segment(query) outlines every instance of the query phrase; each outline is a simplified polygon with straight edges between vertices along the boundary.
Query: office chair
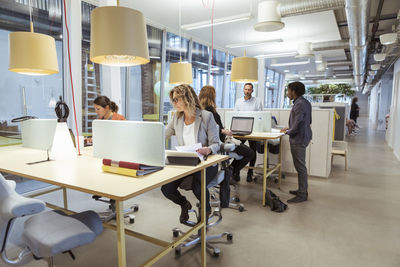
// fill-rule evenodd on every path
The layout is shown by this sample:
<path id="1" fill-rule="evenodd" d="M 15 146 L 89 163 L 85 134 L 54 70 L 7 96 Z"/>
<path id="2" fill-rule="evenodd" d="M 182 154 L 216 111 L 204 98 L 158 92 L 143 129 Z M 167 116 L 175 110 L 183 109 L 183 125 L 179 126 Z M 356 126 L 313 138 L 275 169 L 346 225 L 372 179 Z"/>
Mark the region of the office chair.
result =
<path id="1" fill-rule="evenodd" d="M 48 211 L 42 212 L 45 208 L 45 203 L 40 200 L 24 197 L 15 192 L 15 182 L 6 181 L 0 173 L 0 230 L 1 258 L 6 264 L 15 265 L 23 265 L 34 259 L 47 258 L 48 266 L 53 267 L 53 257 L 58 254 L 68 252 L 74 258 L 71 250 L 77 247 L 93 242 L 98 235 L 103 231 L 103 227 L 99 217 L 94 211 L 87 211 L 68 216 L 62 212 L 58 211 Z M 10 259 L 7 254 L 7 243 L 13 224 L 17 218 L 32 215 L 34 215 L 25 221 L 22 236 L 24 243 L 23 247 L 16 258 Z"/>
<path id="2" fill-rule="evenodd" d="M 206 246 L 208 250 L 214 257 L 218 257 L 220 254 L 220 249 L 214 245 L 209 241 L 221 238 L 226 236 L 227 242 L 232 242 L 233 238 L 233 234 L 230 232 L 225 232 L 215 235 L 206 235 Z M 182 243 L 175 247 L 175 255 L 180 256 L 182 252 L 182 248 L 188 247 L 200 244 L 201 240 L 201 235 L 199 230 L 198 234 L 191 235 L 186 243 Z M 207 186 L 207 188 L 211 188 L 216 186 L 220 184 L 225 178 L 225 168 L 227 168 L 229 164 L 229 159 L 221 163 L 221 169 L 214 178 Z M 212 213 L 208 220 L 207 225 L 207 229 L 214 226 L 219 224 L 222 220 L 222 215 L 221 210 L 218 206 Z M 221 149 L 222 153 L 227 154 L 235 149 L 235 144 L 222 144 Z M 196 210 L 191 210 L 188 212 L 194 213 L 197 221 L 188 221 L 184 224 L 194 227 L 200 219 L 200 213 Z M 174 238 L 186 233 L 183 231 L 176 227 L 172 229 Z M 199 209 L 199 202 L 197 206 Z"/>
<path id="3" fill-rule="evenodd" d="M 104 199 L 103 197 L 96 195 L 94 195 L 91 197 L 97 201 L 103 202 L 109 204 L 109 210 L 104 212 L 100 212 L 96 213 L 101 217 L 102 222 L 108 222 L 112 220 L 116 219 L 116 209 L 115 200 L 111 199 Z M 133 224 L 135 220 L 135 216 L 133 213 L 138 211 L 139 207 L 136 203 L 128 208 L 124 209 L 123 213 L 125 219 L 128 219 L 129 223 L 129 224 Z"/>

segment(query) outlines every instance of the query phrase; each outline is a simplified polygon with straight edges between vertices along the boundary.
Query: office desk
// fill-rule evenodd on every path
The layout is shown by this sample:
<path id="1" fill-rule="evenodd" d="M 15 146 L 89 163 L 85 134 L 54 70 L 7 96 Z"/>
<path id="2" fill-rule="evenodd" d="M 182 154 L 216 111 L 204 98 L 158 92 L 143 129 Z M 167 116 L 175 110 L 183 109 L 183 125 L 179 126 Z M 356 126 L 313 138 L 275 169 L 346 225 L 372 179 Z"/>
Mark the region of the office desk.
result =
<path id="1" fill-rule="evenodd" d="M 237 139 L 255 141 L 261 141 L 264 143 L 264 147 L 263 168 L 262 167 L 263 175 L 263 199 L 262 203 L 265 207 L 266 203 L 265 195 L 266 189 L 266 183 L 268 176 L 269 176 L 277 170 L 279 169 L 279 174 L 278 179 L 279 183 L 279 187 L 280 189 L 281 181 L 281 163 L 282 159 L 281 155 L 282 149 L 282 136 L 284 136 L 284 134 L 280 133 L 264 132 L 266 133 L 252 133 L 251 135 L 241 136 L 233 135 Z M 275 139 L 276 139 L 279 138 L 280 140 L 279 158 L 278 163 L 274 168 L 268 168 L 267 164 L 268 150 L 268 140 Z M 254 169 L 259 169 L 261 168 L 256 167 L 251 167 Z"/>
<path id="2" fill-rule="evenodd" d="M 163 247 L 162 251 L 147 261 L 143 266 L 150 266 L 170 251 L 178 244 L 183 242 L 187 237 L 201 229 L 202 247 L 202 266 L 206 266 L 206 252 L 205 241 L 206 229 L 204 220 L 205 216 L 205 168 L 218 163 L 227 159 L 227 156 L 217 155 L 212 155 L 208 157 L 207 161 L 203 162 L 196 166 L 167 166 L 162 170 L 145 176 L 141 178 L 133 178 L 109 173 L 105 173 L 101 171 L 102 160 L 97 158 L 92 157 L 90 152 L 84 150 L 84 155 L 68 160 L 64 160 L 50 161 L 33 165 L 28 165 L 25 163 L 41 160 L 47 158 L 45 151 L 31 149 L 20 146 L 12 146 L 8 147 L 0 147 L 0 171 L 17 175 L 74 190 L 106 197 L 116 201 L 116 211 L 117 215 L 116 226 L 107 224 L 104 224 L 105 227 L 113 229 L 117 231 L 118 248 L 118 267 L 126 267 L 126 258 L 125 235 L 126 234 L 154 243 Z M 185 234 L 185 235 L 171 243 L 138 233 L 125 228 L 123 214 L 123 201 L 134 197 L 175 180 L 176 180 L 198 171 L 201 171 L 201 183 L 202 187 L 201 196 L 202 221 Z M 57 207 L 53 205 L 48 206 L 52 208 Z"/>

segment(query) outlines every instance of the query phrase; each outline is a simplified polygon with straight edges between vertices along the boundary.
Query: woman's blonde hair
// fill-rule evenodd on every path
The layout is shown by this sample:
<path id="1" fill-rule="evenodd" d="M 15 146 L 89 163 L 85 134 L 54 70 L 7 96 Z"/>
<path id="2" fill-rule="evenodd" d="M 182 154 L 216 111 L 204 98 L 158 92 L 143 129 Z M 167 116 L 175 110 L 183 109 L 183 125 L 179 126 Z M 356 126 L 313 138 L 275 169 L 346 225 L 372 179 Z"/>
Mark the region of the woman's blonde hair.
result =
<path id="1" fill-rule="evenodd" d="M 216 92 L 214 87 L 210 85 L 205 85 L 201 90 L 199 96 L 200 103 L 204 110 L 205 109 L 211 107 L 213 110 L 214 112 L 216 108 L 215 98 L 216 100 Z"/>
<path id="2" fill-rule="evenodd" d="M 174 91 L 177 95 L 177 96 L 181 98 L 186 108 L 189 112 L 190 113 L 194 115 L 196 114 L 196 109 L 201 109 L 201 106 L 198 98 L 194 90 L 190 85 L 186 84 L 182 84 L 177 86 L 176 86 L 170 91 L 169 95 L 171 103 L 173 104 L 173 97 Z M 184 112 L 177 112 L 178 117 L 182 116 Z"/>

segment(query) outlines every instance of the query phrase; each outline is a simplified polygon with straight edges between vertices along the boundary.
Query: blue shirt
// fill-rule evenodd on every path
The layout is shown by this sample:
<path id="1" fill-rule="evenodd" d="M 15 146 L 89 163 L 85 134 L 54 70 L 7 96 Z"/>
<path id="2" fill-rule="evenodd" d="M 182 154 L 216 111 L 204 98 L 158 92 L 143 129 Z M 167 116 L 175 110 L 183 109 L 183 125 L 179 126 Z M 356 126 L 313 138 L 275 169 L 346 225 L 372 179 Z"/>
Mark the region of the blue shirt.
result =
<path id="1" fill-rule="evenodd" d="M 289 128 L 286 133 L 290 136 L 290 144 L 301 144 L 307 146 L 312 138 L 312 132 L 310 126 L 312 122 L 312 117 L 311 119 L 312 108 L 310 102 L 305 99 L 305 98 L 301 96 L 296 98 L 293 102 L 294 104 L 290 113 L 289 122 Z"/>
<path id="2" fill-rule="evenodd" d="M 244 99 L 244 97 L 237 99 L 237 102 L 236 100 L 234 111 L 262 111 L 263 109 L 262 105 L 259 99 L 255 97 L 252 97 L 248 100 Z"/>

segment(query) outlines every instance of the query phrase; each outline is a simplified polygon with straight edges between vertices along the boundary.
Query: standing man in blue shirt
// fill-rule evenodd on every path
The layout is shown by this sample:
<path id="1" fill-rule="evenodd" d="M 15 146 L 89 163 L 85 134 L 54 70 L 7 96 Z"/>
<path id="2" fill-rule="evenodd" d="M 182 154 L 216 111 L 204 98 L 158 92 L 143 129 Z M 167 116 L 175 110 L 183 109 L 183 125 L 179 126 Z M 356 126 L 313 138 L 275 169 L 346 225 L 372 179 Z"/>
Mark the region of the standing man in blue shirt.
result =
<path id="1" fill-rule="evenodd" d="M 236 100 L 234 111 L 262 111 L 263 107 L 260 100 L 256 97 L 252 97 L 253 89 L 253 84 L 251 83 L 246 83 L 243 90 L 244 92 L 244 97 Z M 256 160 L 256 146 L 257 142 L 255 141 L 247 141 L 249 142 L 249 146 L 254 152 L 254 157 L 250 160 L 249 165 L 250 167 L 254 167 Z M 252 182 L 253 170 L 249 168 L 247 175 L 246 181 L 248 182 Z M 243 144 L 246 141 L 242 141 Z"/>
<path id="2" fill-rule="evenodd" d="M 306 164 L 306 148 L 311 140 L 312 138 L 311 124 L 312 120 L 311 116 L 312 108 L 310 103 L 302 96 L 305 92 L 305 87 L 303 83 L 299 82 L 293 82 L 288 85 L 288 90 L 287 95 L 291 101 L 293 99 L 293 106 L 290 114 L 289 123 L 289 128 L 283 129 L 280 131 L 290 136 L 289 137 L 291 152 L 295 168 L 298 174 L 298 190 L 290 190 L 289 192 L 296 196 L 288 200 L 288 203 L 297 203 L 306 201 L 308 197 L 308 178 Z"/>

